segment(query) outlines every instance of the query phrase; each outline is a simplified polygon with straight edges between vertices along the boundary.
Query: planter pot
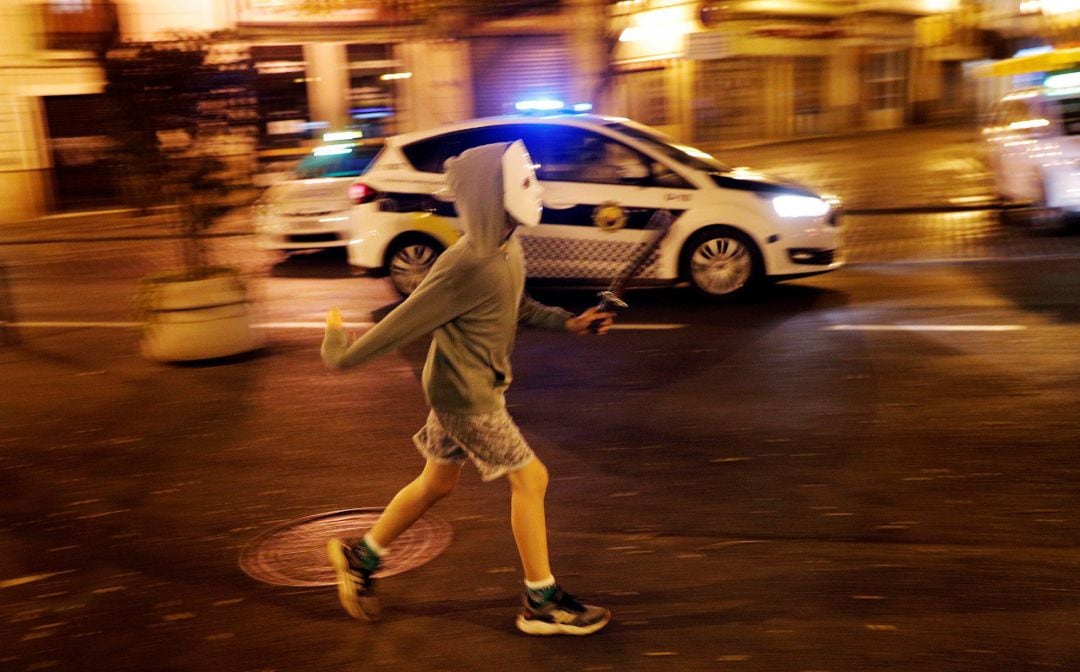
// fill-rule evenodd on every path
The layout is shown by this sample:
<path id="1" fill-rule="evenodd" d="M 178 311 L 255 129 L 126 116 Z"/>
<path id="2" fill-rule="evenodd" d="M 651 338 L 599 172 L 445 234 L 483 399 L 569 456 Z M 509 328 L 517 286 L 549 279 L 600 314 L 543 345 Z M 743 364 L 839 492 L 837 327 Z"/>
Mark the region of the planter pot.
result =
<path id="1" fill-rule="evenodd" d="M 238 273 L 229 269 L 217 269 L 205 277 L 190 278 L 187 274 L 168 274 L 149 277 L 141 280 L 137 296 L 137 303 L 144 321 L 140 350 L 147 358 L 159 361 L 194 361 L 218 358 L 247 352 L 261 347 L 262 341 L 253 325 L 246 286 Z"/>

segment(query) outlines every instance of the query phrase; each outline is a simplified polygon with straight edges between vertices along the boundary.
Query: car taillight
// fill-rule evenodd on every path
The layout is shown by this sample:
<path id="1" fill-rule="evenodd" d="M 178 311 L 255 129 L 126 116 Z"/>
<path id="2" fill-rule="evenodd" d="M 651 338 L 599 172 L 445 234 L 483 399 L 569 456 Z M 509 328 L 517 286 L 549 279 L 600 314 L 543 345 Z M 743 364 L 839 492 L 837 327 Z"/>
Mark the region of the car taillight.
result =
<path id="1" fill-rule="evenodd" d="M 349 186 L 348 190 L 348 194 L 353 203 L 358 205 L 371 202 L 376 199 L 377 193 L 374 189 L 360 182 L 356 182 Z"/>

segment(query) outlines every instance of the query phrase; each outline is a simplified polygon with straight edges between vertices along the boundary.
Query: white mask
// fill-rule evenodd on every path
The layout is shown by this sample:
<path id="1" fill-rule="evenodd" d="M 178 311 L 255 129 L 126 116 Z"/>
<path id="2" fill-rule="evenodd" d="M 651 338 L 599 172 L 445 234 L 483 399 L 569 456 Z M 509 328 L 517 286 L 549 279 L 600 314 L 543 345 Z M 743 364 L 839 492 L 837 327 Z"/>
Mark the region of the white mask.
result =
<path id="1" fill-rule="evenodd" d="M 536 176 L 533 162 L 522 140 L 512 142 L 503 155 L 502 160 L 504 207 L 511 216 L 525 226 L 537 226 L 540 222 L 542 207 L 542 189 Z"/>

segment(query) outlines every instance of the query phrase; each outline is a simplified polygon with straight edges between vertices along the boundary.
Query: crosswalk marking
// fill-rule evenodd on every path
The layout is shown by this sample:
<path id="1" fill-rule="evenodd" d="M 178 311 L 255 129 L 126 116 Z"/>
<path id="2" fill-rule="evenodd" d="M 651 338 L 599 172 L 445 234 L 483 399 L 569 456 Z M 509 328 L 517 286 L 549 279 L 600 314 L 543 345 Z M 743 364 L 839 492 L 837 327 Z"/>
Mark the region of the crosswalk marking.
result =
<path id="1" fill-rule="evenodd" d="M 1026 330 L 1027 326 L 1014 324 L 994 325 L 950 325 L 916 324 L 841 324 L 824 327 L 824 331 L 903 331 L 916 332 L 920 331 L 931 332 L 1002 332 Z"/>

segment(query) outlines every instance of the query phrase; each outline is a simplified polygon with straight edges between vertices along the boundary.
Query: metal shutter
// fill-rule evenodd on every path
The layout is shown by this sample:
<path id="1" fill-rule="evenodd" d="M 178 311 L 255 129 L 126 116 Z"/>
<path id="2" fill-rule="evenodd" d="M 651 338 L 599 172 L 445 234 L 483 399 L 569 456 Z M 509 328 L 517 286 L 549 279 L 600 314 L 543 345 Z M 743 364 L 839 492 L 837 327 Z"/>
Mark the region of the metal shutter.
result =
<path id="1" fill-rule="evenodd" d="M 570 69 L 571 61 L 564 36 L 559 35 L 491 37 L 474 38 L 471 43 L 471 51 L 474 109 L 475 116 L 488 116 L 506 114 L 514 111 L 513 104 L 519 100 L 543 98 L 551 98 L 571 104 L 576 101 L 569 101 L 571 74 Z"/>

